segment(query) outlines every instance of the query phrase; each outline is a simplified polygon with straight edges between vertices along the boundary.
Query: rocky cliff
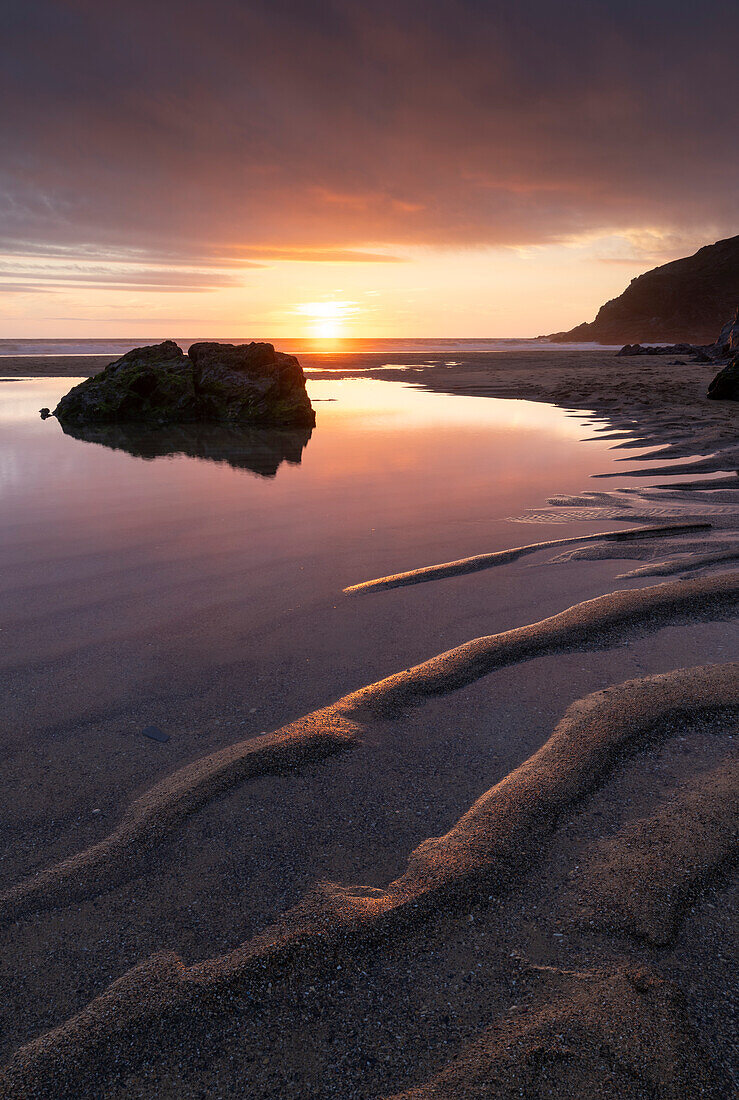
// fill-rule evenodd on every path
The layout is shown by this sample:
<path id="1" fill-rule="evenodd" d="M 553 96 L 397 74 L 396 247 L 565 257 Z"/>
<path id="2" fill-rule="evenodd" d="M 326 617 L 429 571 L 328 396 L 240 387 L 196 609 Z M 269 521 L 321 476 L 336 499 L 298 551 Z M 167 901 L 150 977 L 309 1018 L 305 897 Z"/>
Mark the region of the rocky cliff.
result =
<path id="1" fill-rule="evenodd" d="M 548 339 L 558 342 L 590 341 L 607 344 L 655 342 L 706 344 L 714 342 L 726 320 L 735 310 L 739 301 L 739 235 L 702 248 L 692 256 L 660 266 L 634 279 L 621 295 L 602 306 L 593 322 L 580 324 L 571 330 L 550 335 Z"/>

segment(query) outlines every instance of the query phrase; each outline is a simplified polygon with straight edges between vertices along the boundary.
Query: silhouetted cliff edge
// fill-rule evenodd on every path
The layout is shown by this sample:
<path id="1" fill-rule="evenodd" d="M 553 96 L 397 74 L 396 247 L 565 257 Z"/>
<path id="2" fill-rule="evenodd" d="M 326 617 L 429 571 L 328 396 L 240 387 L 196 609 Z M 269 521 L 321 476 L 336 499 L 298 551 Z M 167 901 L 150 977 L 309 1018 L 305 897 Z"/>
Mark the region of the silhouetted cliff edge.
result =
<path id="1" fill-rule="evenodd" d="M 622 294 L 602 306 L 593 322 L 581 324 L 566 332 L 552 334 L 547 338 L 556 342 L 589 341 L 610 344 L 645 342 L 688 342 L 696 344 L 713 343 L 726 320 L 739 303 L 739 235 L 702 248 L 692 256 L 674 261 L 651 270 L 634 279 Z"/>

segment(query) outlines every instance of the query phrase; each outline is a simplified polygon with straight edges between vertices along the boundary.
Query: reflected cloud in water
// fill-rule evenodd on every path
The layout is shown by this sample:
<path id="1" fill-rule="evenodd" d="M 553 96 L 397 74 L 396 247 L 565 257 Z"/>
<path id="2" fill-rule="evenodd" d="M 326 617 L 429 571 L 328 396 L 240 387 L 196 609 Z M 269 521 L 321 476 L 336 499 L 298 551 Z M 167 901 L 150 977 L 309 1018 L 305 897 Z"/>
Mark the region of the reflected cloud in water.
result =
<path id="1" fill-rule="evenodd" d="M 62 425 L 64 433 L 79 440 L 123 451 L 148 461 L 163 457 L 182 455 L 216 463 L 223 463 L 264 478 L 274 478 L 283 461 L 294 466 L 301 463 L 303 451 L 311 437 L 312 428 L 248 428 L 217 424 L 196 423 L 153 427 L 144 424 Z"/>

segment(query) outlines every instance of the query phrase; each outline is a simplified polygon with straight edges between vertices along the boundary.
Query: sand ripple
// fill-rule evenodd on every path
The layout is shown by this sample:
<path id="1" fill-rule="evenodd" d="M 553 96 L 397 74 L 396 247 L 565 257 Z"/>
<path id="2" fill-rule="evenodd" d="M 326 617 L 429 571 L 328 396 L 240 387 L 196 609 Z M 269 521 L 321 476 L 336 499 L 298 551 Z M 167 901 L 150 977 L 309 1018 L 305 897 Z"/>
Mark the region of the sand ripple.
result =
<path id="1" fill-rule="evenodd" d="M 472 573 L 515 561 L 525 556 L 556 547 L 592 542 L 607 543 L 654 537 L 666 537 L 710 529 L 710 523 L 687 524 L 636 528 L 621 531 L 600 533 L 547 541 L 496 552 L 477 555 L 445 563 L 416 569 L 363 582 L 343 589 L 345 594 L 354 595 L 368 591 L 406 586 L 444 578 Z"/>
<path id="2" fill-rule="evenodd" d="M 350 747 L 356 738 L 355 725 L 335 711 L 318 711 L 280 730 L 234 744 L 185 766 L 152 787 L 132 803 L 114 832 L 97 844 L 7 889 L 0 894 L 0 919 L 17 919 L 29 912 L 59 907 L 112 888 L 138 874 L 143 860 L 160 845 L 165 837 L 191 814 L 220 792 L 248 779 L 320 760 Z"/>
<path id="3" fill-rule="evenodd" d="M 68 1022 L 18 1050 L 0 1075 L 0 1088 L 7 1097 L 26 1097 L 37 1094 L 38 1083 L 54 1081 L 57 1091 L 74 1087 L 88 1060 L 110 1055 L 118 1042 L 135 1043 L 135 1034 L 154 1020 L 227 995 L 234 983 L 256 982 L 311 959 L 325 963 L 363 939 L 389 934 L 399 921 L 404 927 L 422 920 L 433 911 L 480 889 L 500 892 L 567 812 L 594 790 L 629 753 L 657 737 L 665 737 L 689 717 L 739 710 L 739 663 L 680 670 L 629 682 L 588 696 L 571 706 L 544 746 L 537 753 L 480 798 L 444 836 L 428 839 L 410 855 L 406 872 L 384 890 L 323 884 L 270 928 L 228 954 L 186 967 L 173 952 L 156 955 L 127 973 Z"/>
<path id="4" fill-rule="evenodd" d="M 537 623 L 471 641 L 409 669 L 358 690 L 276 732 L 235 744 L 187 765 L 148 790 L 130 806 L 117 829 L 101 842 L 11 887 L 0 893 L 0 919 L 17 919 L 30 912 L 57 907 L 101 892 L 137 875 L 145 857 L 190 816 L 216 794 L 255 776 L 320 759 L 358 743 L 363 716 L 385 715 L 422 702 L 428 697 L 459 689 L 494 670 L 558 651 L 610 645 L 625 635 L 653 630 L 688 617 L 708 619 L 732 615 L 739 601 L 739 572 L 697 580 L 669 582 L 644 589 L 611 593 L 577 605 Z"/>
<path id="5" fill-rule="evenodd" d="M 427 1084 L 396 1096 L 394 1100 L 516 1100 L 522 1097 L 576 1097 L 606 1100 L 642 1100 L 646 1097 L 676 1100 L 720 1095 L 710 1067 L 701 1053 L 682 998 L 676 987 L 643 969 L 625 968 L 610 973 L 605 971 L 579 972 L 551 971 L 551 977 L 556 983 L 552 998 L 524 1015 L 491 1028 Z"/>
<path id="6" fill-rule="evenodd" d="M 673 797 L 661 804 L 651 816 L 629 823 L 615 836 L 595 844 L 585 867 L 579 870 L 574 882 L 584 897 L 580 915 L 587 925 L 631 934 L 657 946 L 666 946 L 675 939 L 679 916 L 704 885 L 736 855 L 739 832 L 739 806 L 735 797 L 739 784 L 739 760 L 733 758 L 686 786 Z"/>

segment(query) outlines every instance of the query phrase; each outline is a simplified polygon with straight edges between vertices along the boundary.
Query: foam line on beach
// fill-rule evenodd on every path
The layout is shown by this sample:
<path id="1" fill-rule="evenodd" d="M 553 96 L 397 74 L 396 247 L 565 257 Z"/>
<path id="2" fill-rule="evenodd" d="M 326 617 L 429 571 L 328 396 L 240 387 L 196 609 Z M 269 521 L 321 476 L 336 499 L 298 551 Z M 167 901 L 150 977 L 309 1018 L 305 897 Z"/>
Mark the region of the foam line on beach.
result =
<path id="1" fill-rule="evenodd" d="M 739 788 L 739 760 L 734 756 L 695 780 L 658 805 L 652 815 L 627 823 L 615 836 L 594 843 L 587 859 L 581 863 L 573 883 L 581 894 L 578 917 L 590 931 L 595 927 L 609 931 L 624 932 L 659 947 L 668 946 L 676 937 L 680 917 L 695 896 L 736 856 L 739 816 L 736 793 Z"/>
<path id="2" fill-rule="evenodd" d="M 620 542 L 643 538 L 672 536 L 710 528 L 711 523 L 700 523 L 641 527 L 618 531 L 576 536 L 532 544 L 501 551 L 476 555 L 457 560 L 386 576 L 350 586 L 344 589 L 344 594 L 353 595 L 369 591 L 407 586 L 448 577 L 463 575 L 510 563 L 528 555 L 556 547 L 597 541 Z"/>
<path id="3" fill-rule="evenodd" d="M 0 892 L 0 919 L 17 919 L 28 913 L 60 906 L 108 890 L 138 874 L 146 856 L 213 796 L 253 776 L 322 758 L 359 743 L 363 718 L 396 714 L 405 707 L 421 705 L 427 698 L 457 690 L 495 670 L 552 653 L 585 648 L 606 647 L 636 632 L 652 631 L 689 617 L 710 620 L 735 614 L 739 603 L 739 572 L 694 580 L 668 582 L 642 589 L 614 592 L 579 604 L 539 622 L 474 640 L 358 690 L 274 733 L 232 745 L 183 767 L 145 792 L 129 807 L 117 829 L 97 844 Z"/>
<path id="4" fill-rule="evenodd" d="M 174 952 L 159 953 L 130 970 L 67 1022 L 20 1048 L 0 1073 L 0 1092 L 9 1099 L 37 1095 L 38 1086 L 53 1081 L 58 1092 L 78 1087 L 86 1066 L 119 1044 L 135 1045 L 137 1035 L 161 1018 L 227 997 L 230 989 L 252 983 L 258 996 L 263 982 L 296 965 L 324 964 L 354 946 L 392 933 L 394 928 L 416 924 L 461 897 L 504 890 L 509 880 L 520 873 L 561 820 L 612 774 L 627 755 L 660 737 L 665 738 L 685 721 L 705 715 L 739 711 L 739 663 L 685 669 L 631 681 L 595 693 L 572 704 L 546 743 L 533 756 L 480 797 L 445 835 L 427 840 L 410 854 L 406 871 L 384 889 L 323 883 L 271 927 L 229 953 L 187 967 Z"/>

